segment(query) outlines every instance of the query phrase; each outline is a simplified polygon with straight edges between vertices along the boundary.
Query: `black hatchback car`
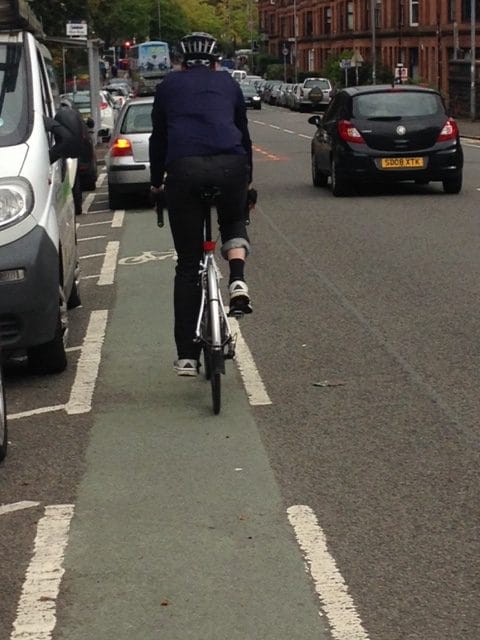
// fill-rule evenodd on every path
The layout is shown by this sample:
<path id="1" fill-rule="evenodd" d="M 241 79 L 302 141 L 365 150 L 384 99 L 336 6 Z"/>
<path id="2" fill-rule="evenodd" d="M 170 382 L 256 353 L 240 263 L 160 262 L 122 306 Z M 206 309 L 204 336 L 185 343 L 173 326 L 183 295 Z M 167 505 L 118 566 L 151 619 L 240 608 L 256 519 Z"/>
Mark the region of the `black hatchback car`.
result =
<path id="1" fill-rule="evenodd" d="M 448 116 L 442 97 L 436 90 L 412 85 L 374 85 L 344 88 L 338 92 L 324 114 L 310 117 L 308 122 L 317 126 L 311 145 L 312 180 L 315 186 L 327 186 L 330 177 L 333 196 L 348 196 L 355 184 L 413 181 L 419 184 L 426 184 L 432 181 L 442 181 L 444 192 L 454 194 L 459 193 L 462 187 L 463 157 L 458 127 L 454 119 Z"/>

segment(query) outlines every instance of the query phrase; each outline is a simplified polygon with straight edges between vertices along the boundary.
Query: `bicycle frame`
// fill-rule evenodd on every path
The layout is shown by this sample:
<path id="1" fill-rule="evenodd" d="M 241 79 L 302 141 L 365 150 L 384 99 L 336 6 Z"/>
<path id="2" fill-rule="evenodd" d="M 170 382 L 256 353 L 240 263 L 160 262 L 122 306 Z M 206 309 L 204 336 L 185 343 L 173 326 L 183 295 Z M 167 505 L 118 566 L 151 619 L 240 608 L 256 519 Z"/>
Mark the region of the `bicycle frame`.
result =
<path id="1" fill-rule="evenodd" d="M 224 347 L 232 344 L 232 335 L 226 310 L 223 303 L 219 285 L 219 270 L 215 260 L 215 241 L 207 240 L 204 244 L 204 256 L 201 263 L 200 280 L 202 289 L 200 306 L 195 333 L 196 341 L 206 344 L 214 351 L 223 353 Z M 205 309 L 208 304 L 208 311 L 210 335 L 207 334 L 207 329 L 204 325 Z M 230 358 L 234 356 L 229 351 L 226 357 Z M 222 372 L 224 374 L 224 364 L 222 359 Z"/>

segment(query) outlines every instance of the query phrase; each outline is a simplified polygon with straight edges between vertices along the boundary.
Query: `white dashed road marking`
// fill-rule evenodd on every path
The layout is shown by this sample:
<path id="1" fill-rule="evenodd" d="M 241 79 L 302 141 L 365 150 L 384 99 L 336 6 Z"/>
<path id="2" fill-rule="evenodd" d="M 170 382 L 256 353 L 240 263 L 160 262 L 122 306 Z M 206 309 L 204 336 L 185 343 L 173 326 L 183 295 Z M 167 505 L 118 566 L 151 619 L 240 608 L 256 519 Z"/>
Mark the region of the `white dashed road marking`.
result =
<path id="1" fill-rule="evenodd" d="M 313 579 L 316 591 L 321 603 L 321 607 L 327 617 L 333 636 L 335 640 L 369 640 L 344 580 L 336 565 L 335 561 L 328 550 L 325 534 L 318 523 L 315 514 L 308 506 L 296 505 L 287 509 L 289 520 L 295 531 L 296 538 L 304 554 L 308 569 Z"/>
<path id="2" fill-rule="evenodd" d="M 108 316 L 108 310 L 99 310 L 92 312 L 85 337 L 80 357 L 77 366 L 76 376 L 72 387 L 69 400 L 65 407 L 67 414 L 80 414 L 90 412 L 93 395 L 98 374 L 101 357 L 101 351 L 105 336 L 106 327 Z"/>
<path id="3" fill-rule="evenodd" d="M 117 241 L 111 241 L 107 243 L 104 261 L 102 267 L 100 276 L 97 284 L 100 286 L 109 285 L 113 284 L 114 280 L 120 243 Z"/>
<path id="4" fill-rule="evenodd" d="M 56 625 L 56 600 L 59 592 L 61 580 L 64 573 L 63 562 L 70 524 L 74 511 L 74 505 L 49 505 L 45 509 L 45 514 L 38 523 L 33 555 L 27 571 L 17 609 L 17 616 L 14 622 L 10 640 L 49 640 Z"/>

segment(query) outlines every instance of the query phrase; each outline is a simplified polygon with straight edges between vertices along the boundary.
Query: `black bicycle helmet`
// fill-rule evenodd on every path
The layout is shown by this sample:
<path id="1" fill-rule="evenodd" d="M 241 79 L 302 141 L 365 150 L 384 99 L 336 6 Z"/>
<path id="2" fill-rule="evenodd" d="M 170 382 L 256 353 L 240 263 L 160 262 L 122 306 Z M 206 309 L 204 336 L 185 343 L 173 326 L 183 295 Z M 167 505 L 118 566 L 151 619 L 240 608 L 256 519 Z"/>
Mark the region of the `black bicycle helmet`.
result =
<path id="1" fill-rule="evenodd" d="M 188 66 L 201 65 L 212 65 L 215 61 L 216 57 L 215 52 L 217 42 L 213 36 L 204 32 L 192 32 L 181 39 L 180 44 L 183 54 L 184 63 Z"/>

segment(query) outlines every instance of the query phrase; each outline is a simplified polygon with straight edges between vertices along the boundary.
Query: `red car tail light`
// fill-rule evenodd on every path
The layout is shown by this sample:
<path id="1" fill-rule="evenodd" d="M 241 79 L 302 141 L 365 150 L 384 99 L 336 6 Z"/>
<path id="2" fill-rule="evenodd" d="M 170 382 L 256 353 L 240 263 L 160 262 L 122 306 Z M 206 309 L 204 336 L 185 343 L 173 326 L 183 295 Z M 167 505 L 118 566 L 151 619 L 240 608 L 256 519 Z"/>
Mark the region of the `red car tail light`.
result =
<path id="1" fill-rule="evenodd" d="M 365 141 L 363 137 L 356 127 L 348 120 L 340 120 L 337 125 L 339 134 L 341 139 L 346 142 L 352 143 L 356 143 L 365 144 Z"/>
<path id="2" fill-rule="evenodd" d="M 103 101 L 101 102 L 100 102 L 99 106 L 101 110 L 108 108 L 108 103 Z"/>
<path id="3" fill-rule="evenodd" d="M 444 141 L 453 140 L 457 138 L 459 133 L 458 127 L 455 120 L 453 118 L 449 118 L 443 127 L 438 137 L 437 141 L 439 142 Z"/>
<path id="4" fill-rule="evenodd" d="M 113 157 L 120 157 L 133 155 L 132 145 L 130 140 L 126 138 L 119 137 L 114 140 L 111 146 L 110 151 L 110 155 Z"/>

